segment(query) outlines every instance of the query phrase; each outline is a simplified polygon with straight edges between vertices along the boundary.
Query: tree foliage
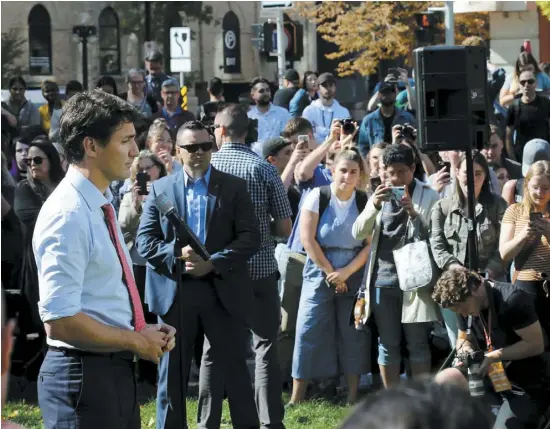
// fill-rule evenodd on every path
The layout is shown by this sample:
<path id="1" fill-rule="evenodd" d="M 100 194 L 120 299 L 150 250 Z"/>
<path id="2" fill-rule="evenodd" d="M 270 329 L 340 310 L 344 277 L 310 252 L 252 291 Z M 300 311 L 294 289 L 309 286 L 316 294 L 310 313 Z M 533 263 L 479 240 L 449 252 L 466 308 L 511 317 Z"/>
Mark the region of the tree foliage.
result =
<path id="1" fill-rule="evenodd" d="M 337 71 L 340 76 L 346 76 L 357 72 L 363 75 L 369 75 L 374 73 L 380 61 L 406 57 L 415 46 L 415 33 L 416 25 L 415 14 L 427 11 L 428 7 L 442 6 L 442 2 L 418 2 L 410 1 L 388 2 L 376 2 L 366 1 L 358 2 L 325 1 L 321 2 L 299 2 L 296 10 L 299 14 L 316 23 L 322 38 L 336 45 L 337 51 L 326 54 L 326 58 L 340 61 Z M 471 14 L 455 14 L 455 43 L 459 44 L 466 37 L 474 35 L 487 39 L 489 20 L 487 13 L 473 13 Z"/>
<path id="2" fill-rule="evenodd" d="M 542 14 L 544 16 L 548 19 L 550 20 L 550 2 L 547 0 L 543 1 L 536 1 L 536 3 Z"/>
<path id="3" fill-rule="evenodd" d="M 6 88 L 10 78 L 16 75 L 20 75 L 24 73 L 24 68 L 17 64 L 17 60 L 24 54 L 24 46 L 27 41 L 21 37 L 16 29 L 10 29 L 9 31 L 1 33 L 1 49 L 2 53 L 1 70 L 1 84 L 2 88 Z"/>

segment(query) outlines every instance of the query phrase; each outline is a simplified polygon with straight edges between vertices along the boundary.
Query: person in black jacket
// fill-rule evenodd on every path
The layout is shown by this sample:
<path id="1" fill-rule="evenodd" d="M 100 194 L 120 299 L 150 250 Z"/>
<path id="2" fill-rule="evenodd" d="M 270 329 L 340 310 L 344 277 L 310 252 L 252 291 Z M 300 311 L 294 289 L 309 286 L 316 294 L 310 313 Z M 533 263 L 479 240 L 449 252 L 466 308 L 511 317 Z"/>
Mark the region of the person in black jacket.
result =
<path id="1" fill-rule="evenodd" d="M 28 307 L 30 317 L 22 317 L 18 325 L 29 332 L 36 332 L 43 333 L 43 325 L 39 317 L 37 303 L 39 298 L 37 270 L 32 248 L 32 238 L 37 217 L 43 204 L 64 176 L 59 156 L 55 148 L 44 135 L 32 140 L 29 149 L 28 156 L 25 160 L 28 167 L 27 178 L 19 182 L 15 189 L 14 210 L 22 225 L 22 239 L 23 251 L 19 279 L 20 288 L 22 292 L 23 299 Z"/>

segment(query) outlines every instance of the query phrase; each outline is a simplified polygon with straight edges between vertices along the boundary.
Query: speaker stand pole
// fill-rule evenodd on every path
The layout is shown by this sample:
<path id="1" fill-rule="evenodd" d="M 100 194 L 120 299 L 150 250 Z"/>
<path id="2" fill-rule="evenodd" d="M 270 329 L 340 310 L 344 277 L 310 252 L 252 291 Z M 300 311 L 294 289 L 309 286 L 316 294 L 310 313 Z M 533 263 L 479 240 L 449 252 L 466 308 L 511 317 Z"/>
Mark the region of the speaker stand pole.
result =
<path id="1" fill-rule="evenodd" d="M 477 240 L 475 210 L 476 200 L 475 200 L 474 177 L 474 171 L 472 153 L 472 144 L 470 141 L 466 149 L 467 184 L 467 205 L 468 211 L 467 215 L 468 233 L 468 240 L 467 247 L 469 259 L 468 260 L 469 270 L 477 272 L 479 268 L 478 263 Z M 486 180 L 490 180 L 488 177 Z"/>

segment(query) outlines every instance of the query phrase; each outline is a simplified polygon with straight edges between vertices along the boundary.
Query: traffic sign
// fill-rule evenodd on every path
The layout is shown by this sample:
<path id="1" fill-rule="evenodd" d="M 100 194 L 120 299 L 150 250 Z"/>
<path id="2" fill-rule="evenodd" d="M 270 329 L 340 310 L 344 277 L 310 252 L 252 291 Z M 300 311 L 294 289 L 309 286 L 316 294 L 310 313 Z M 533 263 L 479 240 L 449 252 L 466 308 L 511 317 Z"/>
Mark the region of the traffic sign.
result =
<path id="1" fill-rule="evenodd" d="M 264 9 L 284 9 L 291 8 L 293 2 L 291 1 L 261 1 L 261 8 Z"/>
<path id="2" fill-rule="evenodd" d="M 170 68 L 171 72 L 191 72 L 191 31 L 189 27 L 172 27 L 170 30 Z"/>

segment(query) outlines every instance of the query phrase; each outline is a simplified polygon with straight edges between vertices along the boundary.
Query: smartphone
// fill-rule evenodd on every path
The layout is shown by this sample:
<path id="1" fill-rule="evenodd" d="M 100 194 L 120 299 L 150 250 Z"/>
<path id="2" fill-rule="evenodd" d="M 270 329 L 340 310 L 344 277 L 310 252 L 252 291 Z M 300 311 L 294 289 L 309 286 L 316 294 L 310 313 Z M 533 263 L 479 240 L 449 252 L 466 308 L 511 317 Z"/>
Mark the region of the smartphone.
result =
<path id="1" fill-rule="evenodd" d="M 325 285 L 329 288 L 332 288 L 333 286 L 325 277 L 324 281 Z"/>
<path id="2" fill-rule="evenodd" d="M 309 136 L 307 135 L 299 135 L 298 138 L 297 143 L 295 148 L 298 149 L 307 149 L 309 146 Z"/>
<path id="3" fill-rule="evenodd" d="M 136 180 L 139 187 L 138 194 L 141 195 L 148 195 L 147 184 L 150 180 L 150 176 L 148 173 L 144 172 L 138 172 L 136 175 Z"/>
<path id="4" fill-rule="evenodd" d="M 381 179 L 380 177 L 373 177 L 371 178 L 370 179 L 371 189 L 372 191 L 376 190 L 376 188 L 382 184 Z"/>
<path id="5" fill-rule="evenodd" d="M 440 167 L 446 169 L 446 172 L 450 173 L 451 171 L 451 163 L 449 162 L 440 162 Z"/>
<path id="6" fill-rule="evenodd" d="M 399 203 L 400 203 L 403 196 L 405 196 L 405 186 L 392 186 L 391 189 L 392 198 L 393 198 Z"/>
<path id="7" fill-rule="evenodd" d="M 530 221 L 533 222 L 538 219 L 542 219 L 543 217 L 543 216 L 542 212 L 533 212 L 531 213 L 530 214 Z"/>

